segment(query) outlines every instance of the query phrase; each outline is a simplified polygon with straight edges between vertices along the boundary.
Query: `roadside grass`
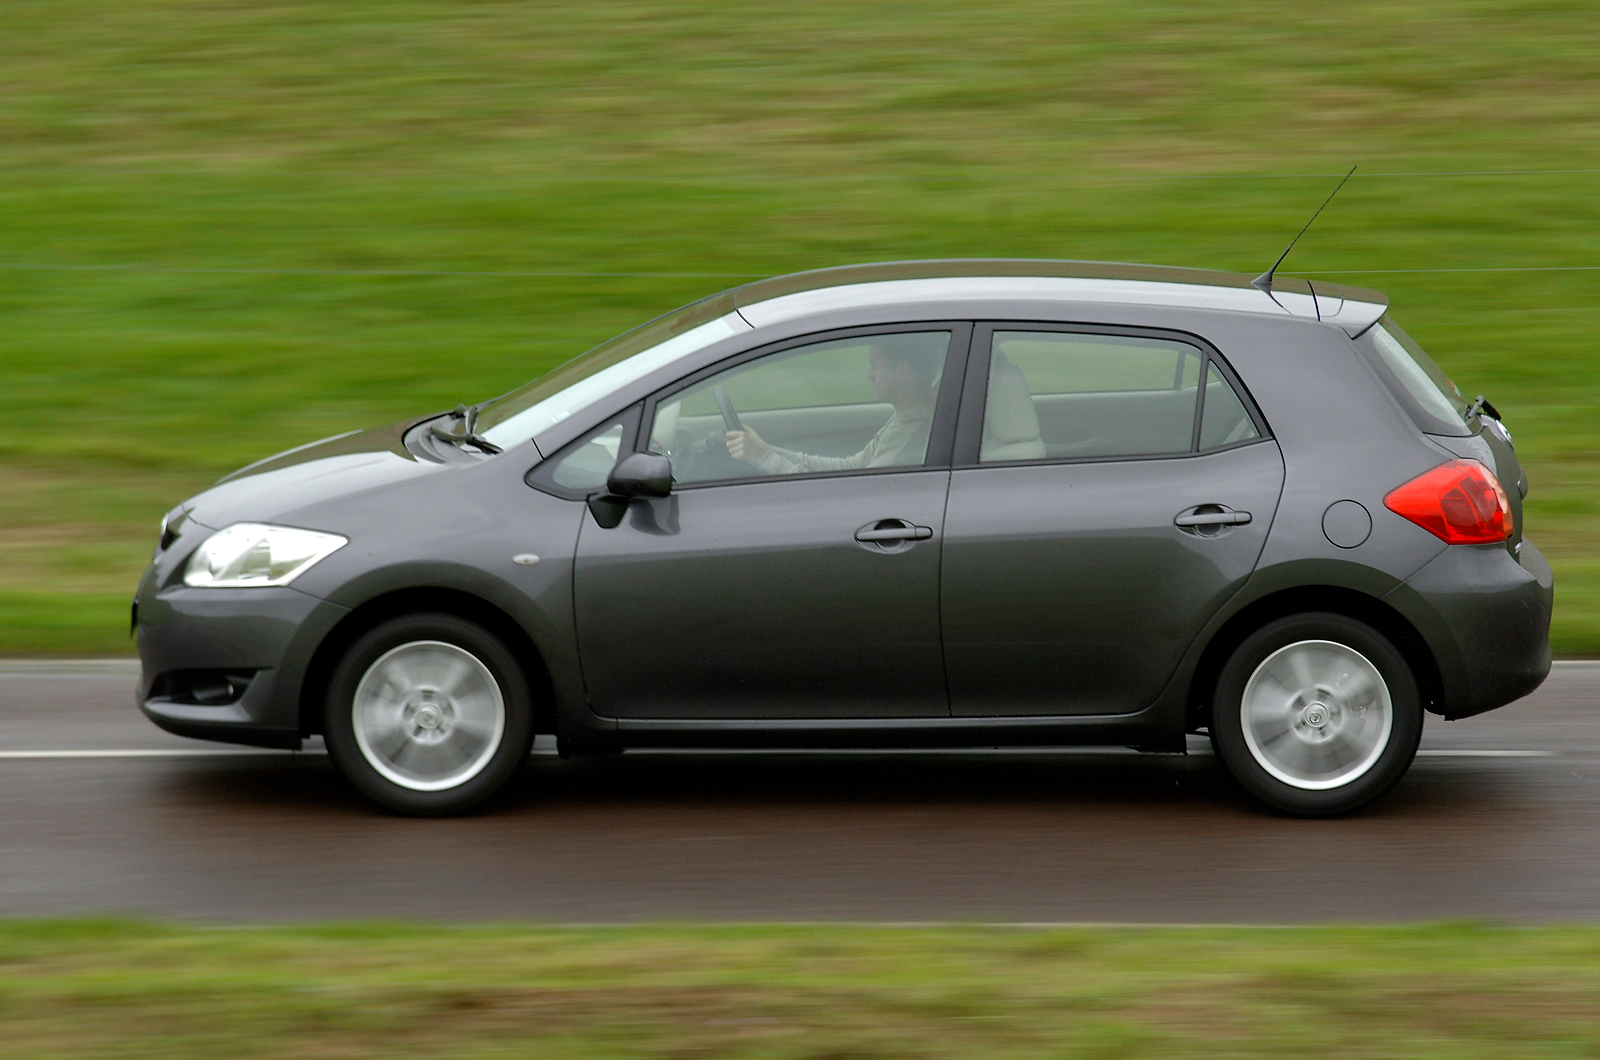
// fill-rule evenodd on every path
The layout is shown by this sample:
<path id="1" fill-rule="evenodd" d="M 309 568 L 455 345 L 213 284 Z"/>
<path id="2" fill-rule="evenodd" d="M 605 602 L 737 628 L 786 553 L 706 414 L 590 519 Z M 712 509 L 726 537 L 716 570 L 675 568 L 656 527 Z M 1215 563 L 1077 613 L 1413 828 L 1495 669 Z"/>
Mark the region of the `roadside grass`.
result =
<path id="1" fill-rule="evenodd" d="M 1071 257 L 1261 270 L 1353 161 L 1362 168 L 1284 267 L 1385 289 L 1399 319 L 1471 393 L 1484 392 L 1505 412 L 1532 481 L 1526 529 L 1558 571 L 1554 642 L 1565 656 L 1600 655 L 1600 272 L 1409 272 L 1405 270 L 1600 266 L 1600 172 L 1600 155 L 1600 11 L 1593 3 L 1359 2 L 1312 13 L 1233 0 L 1198 6 L 1139 0 L 1113 7 L 1014 0 L 985 5 L 895 0 L 731 7 L 708 0 L 622 0 L 602 5 L 371 0 L 348 3 L 17 0 L 0 44 L 0 624 L 0 653 L 25 654 L 125 651 L 125 607 L 164 510 L 235 466 L 308 440 L 501 393 L 654 314 L 748 278 L 847 262 L 935 256 Z M 1415 179 L 1384 174 L 1518 171 Z"/>
<path id="2" fill-rule="evenodd" d="M 0 922 L 0 1057 L 604 1057 L 938 1058 L 1079 1057 L 1581 1057 L 1600 1049 L 1600 929 L 1520 929 L 1477 925 L 1232 929 L 798 926 L 440 927 L 394 924 L 242 929 L 180 928 L 114 921 Z"/>

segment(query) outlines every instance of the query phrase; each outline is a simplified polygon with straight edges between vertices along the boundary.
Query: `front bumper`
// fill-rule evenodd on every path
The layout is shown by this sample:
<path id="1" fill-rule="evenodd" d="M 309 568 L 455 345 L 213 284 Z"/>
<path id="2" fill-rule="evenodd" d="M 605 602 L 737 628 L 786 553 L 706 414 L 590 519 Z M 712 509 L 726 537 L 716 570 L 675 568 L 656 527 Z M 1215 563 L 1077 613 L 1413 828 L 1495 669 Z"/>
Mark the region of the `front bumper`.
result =
<path id="1" fill-rule="evenodd" d="M 1423 634 L 1438 666 L 1443 696 L 1440 712 L 1448 719 L 1468 717 L 1505 705 L 1534 691 L 1548 675 L 1552 659 L 1548 636 L 1553 599 L 1553 575 L 1547 561 L 1532 543 L 1524 540 L 1515 558 L 1502 546 L 1451 546 L 1385 597 Z"/>
<path id="2" fill-rule="evenodd" d="M 182 736 L 269 747 L 296 748 L 301 746 L 300 703 L 305 673 L 317 646 L 348 610 L 289 587 L 238 589 L 197 589 L 180 585 L 156 592 L 154 576 L 147 575 L 138 597 L 136 634 L 143 671 L 137 692 L 140 709 L 159 727 Z M 228 702 L 198 702 L 184 692 L 191 674 L 241 674 L 242 693 Z"/>

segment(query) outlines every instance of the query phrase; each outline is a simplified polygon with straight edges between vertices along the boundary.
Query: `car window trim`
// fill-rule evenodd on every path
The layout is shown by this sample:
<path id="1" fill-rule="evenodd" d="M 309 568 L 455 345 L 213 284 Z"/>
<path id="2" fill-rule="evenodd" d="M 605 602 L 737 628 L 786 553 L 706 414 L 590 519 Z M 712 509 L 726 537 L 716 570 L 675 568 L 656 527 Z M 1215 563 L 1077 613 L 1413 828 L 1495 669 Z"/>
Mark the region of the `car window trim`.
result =
<path id="1" fill-rule="evenodd" d="M 1179 330 L 1115 325 L 1065 323 L 1058 321 L 985 320 L 976 322 L 971 335 L 951 466 L 956 469 L 1123 462 L 1133 460 L 1177 459 L 1213 454 L 1273 439 L 1269 429 L 1255 402 L 1216 347 L 1200 336 Z M 1199 385 L 1191 431 L 1191 448 L 1183 451 L 1097 456 L 1045 457 L 1028 460 L 979 462 L 994 333 L 1011 330 L 1138 338 L 1181 342 L 1195 347 L 1201 355 Z M 1207 365 L 1216 363 L 1223 377 L 1235 391 L 1257 431 L 1258 437 L 1203 450 L 1198 448 L 1204 405 L 1204 382 Z"/>
<path id="2" fill-rule="evenodd" d="M 681 378 L 650 395 L 642 403 L 642 413 L 636 424 L 631 452 L 644 452 L 658 404 L 695 384 L 751 360 L 816 343 L 865 336 L 935 331 L 951 332 L 925 459 L 921 464 L 808 472 L 783 475 L 756 475 L 695 483 L 673 483 L 673 492 L 721 486 L 949 469 L 974 327 L 970 320 L 934 319 L 836 328 L 771 342 L 731 355 Z"/>
<path id="3" fill-rule="evenodd" d="M 1194 429 L 1194 440 L 1191 452 L 1198 455 L 1223 451 L 1272 439 L 1272 434 L 1260 410 L 1237 374 L 1214 347 L 1195 336 L 1207 353 L 1206 362 L 1202 367 L 1201 385 Z M 1203 422 L 1205 398 L 1205 370 L 1212 364 L 1216 365 L 1225 383 L 1231 387 L 1236 398 L 1240 401 L 1258 433 L 1258 437 L 1201 450 L 1199 443 Z"/>

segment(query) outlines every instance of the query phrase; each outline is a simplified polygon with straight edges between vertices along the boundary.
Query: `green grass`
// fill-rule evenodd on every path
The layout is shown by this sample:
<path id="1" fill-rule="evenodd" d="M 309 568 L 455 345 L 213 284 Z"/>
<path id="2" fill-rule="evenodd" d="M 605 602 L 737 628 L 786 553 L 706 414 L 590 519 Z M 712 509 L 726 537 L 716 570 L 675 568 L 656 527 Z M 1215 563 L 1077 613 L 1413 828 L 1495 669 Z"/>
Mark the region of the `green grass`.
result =
<path id="1" fill-rule="evenodd" d="M 11 923 L 0 926 L 0 1057 L 476 1057 L 627 1058 L 632 1057 L 909 1058 L 1140 1057 L 1507 1058 L 1591 1057 L 1600 1047 L 1600 931 L 1447 925 L 1401 928 L 1222 929 L 1068 929 L 813 927 L 441 928 L 395 925 L 270 929 L 183 929 L 114 922 Z"/>
<path id="2" fill-rule="evenodd" d="M 1285 272 L 1333 274 L 1389 292 L 1398 318 L 1471 393 L 1485 392 L 1506 414 L 1530 473 L 1527 533 L 1551 556 L 1559 582 L 1554 640 L 1565 655 L 1600 655 L 1600 387 L 1598 272 L 1384 272 L 1380 270 L 1600 266 L 1600 172 L 1408 179 L 1387 173 L 1600 168 L 1600 4 L 1415 1 L 1311 8 L 1259 3 L 884 2 L 730 5 L 704 0 L 591 4 L 353 0 L 347 3 L 10 0 L 0 46 L 0 652 L 89 654 L 126 648 L 123 611 L 163 510 L 233 467 L 306 440 L 502 392 L 639 321 L 744 278 L 849 262 L 942 255 L 1077 257 L 1261 270 L 1333 185 L 1331 177 L 1248 179 L 1228 174 L 1359 173 L 1292 256 Z"/>

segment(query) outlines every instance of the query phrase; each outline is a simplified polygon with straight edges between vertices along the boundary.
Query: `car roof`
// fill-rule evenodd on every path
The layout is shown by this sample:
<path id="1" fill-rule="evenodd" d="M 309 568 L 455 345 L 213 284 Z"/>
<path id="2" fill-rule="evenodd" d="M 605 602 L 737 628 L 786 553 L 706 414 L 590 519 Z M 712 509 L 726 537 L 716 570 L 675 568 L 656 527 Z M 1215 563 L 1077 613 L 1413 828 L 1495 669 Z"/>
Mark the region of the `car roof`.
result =
<path id="1" fill-rule="evenodd" d="M 1222 271 L 1107 262 L 1027 259 L 945 259 L 877 263 L 820 269 L 757 281 L 728 291 L 732 305 L 754 328 L 824 312 L 893 304 L 950 302 L 1027 301 L 1164 306 L 1299 317 L 1334 323 L 1354 337 L 1382 317 L 1389 302 L 1381 292 L 1322 281 L 1287 278 L 1275 279 L 1271 293 L 1253 287 L 1250 275 Z"/>

